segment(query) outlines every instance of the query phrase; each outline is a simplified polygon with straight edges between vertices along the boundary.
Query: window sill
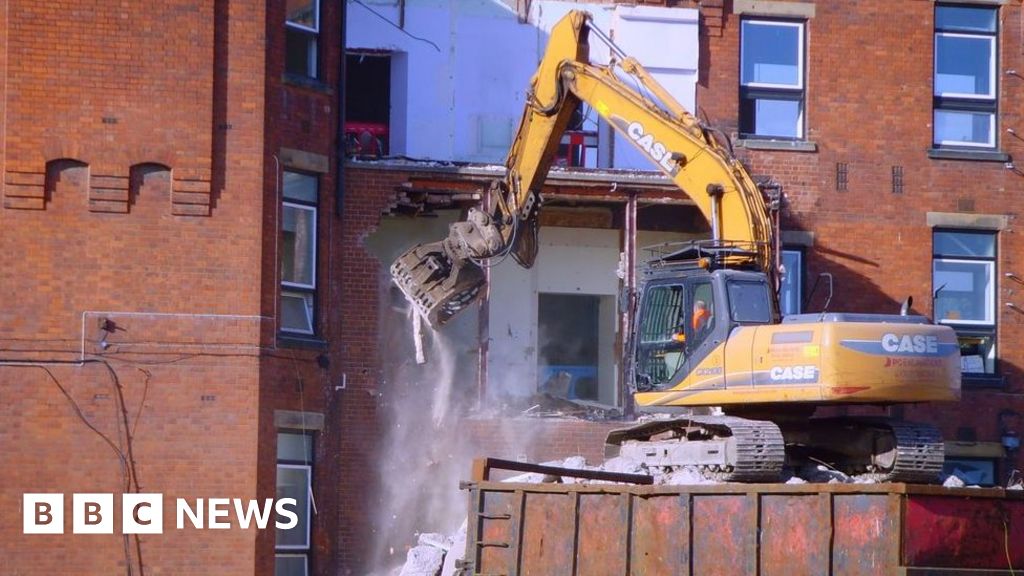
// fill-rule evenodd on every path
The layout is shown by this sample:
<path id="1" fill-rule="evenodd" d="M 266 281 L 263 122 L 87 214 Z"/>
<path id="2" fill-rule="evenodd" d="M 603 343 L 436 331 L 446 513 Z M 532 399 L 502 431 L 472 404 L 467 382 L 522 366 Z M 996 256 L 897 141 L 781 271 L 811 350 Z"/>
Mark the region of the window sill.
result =
<path id="1" fill-rule="evenodd" d="M 817 144 L 811 141 L 793 140 L 783 140 L 750 138 L 739 138 L 734 143 L 735 147 L 753 150 L 790 151 L 796 152 L 813 153 L 817 153 Z"/>
<path id="2" fill-rule="evenodd" d="M 286 85 L 295 86 L 305 88 L 328 95 L 333 94 L 333 89 L 318 79 L 290 73 L 286 73 L 282 75 L 282 83 Z"/>
<path id="3" fill-rule="evenodd" d="M 996 374 L 972 374 L 962 374 L 962 387 L 965 389 L 996 389 L 1001 390 L 1006 388 L 1006 381 L 1004 376 Z"/>
<path id="4" fill-rule="evenodd" d="M 326 350 L 328 346 L 327 341 L 316 337 L 298 334 L 286 333 L 279 332 L 276 339 L 279 347 L 290 348 L 314 350 Z"/>
<path id="5" fill-rule="evenodd" d="M 1009 162 L 1010 156 L 1004 152 L 996 150 L 980 150 L 940 149 L 932 148 L 928 150 L 928 156 L 933 159 L 952 160 L 982 161 L 995 162 Z"/>

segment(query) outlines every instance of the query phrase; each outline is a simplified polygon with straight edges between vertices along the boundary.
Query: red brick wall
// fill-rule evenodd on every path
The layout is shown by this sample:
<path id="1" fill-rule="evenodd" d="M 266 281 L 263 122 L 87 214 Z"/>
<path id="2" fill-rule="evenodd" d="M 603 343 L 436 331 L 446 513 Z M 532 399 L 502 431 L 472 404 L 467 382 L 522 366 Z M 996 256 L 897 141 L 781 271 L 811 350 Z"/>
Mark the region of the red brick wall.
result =
<path id="1" fill-rule="evenodd" d="M 86 357 L 108 363 L 49 365 L 54 380 L 40 368 L 0 365 L 0 441 L 8 464 L 0 474 L 0 509 L 10 521 L 0 528 L 0 573 L 104 574 L 125 573 L 125 546 L 120 536 L 22 536 L 21 495 L 26 492 L 65 492 L 67 508 L 73 492 L 123 492 L 124 482 L 118 455 L 75 414 L 59 383 L 94 427 L 130 458 L 138 477 L 131 490 L 165 493 L 165 533 L 129 541 L 130 563 L 149 574 L 250 573 L 254 562 L 254 531 L 175 531 L 173 498 L 255 497 L 257 440 L 261 185 L 263 125 L 263 4 L 228 4 L 169 1 L 144 5 L 74 0 L 60 4 L 11 1 L 0 16 L 3 124 L 0 128 L 0 172 L 4 177 L 0 223 L 0 359 L 75 361 L 83 349 Z M 117 324 L 106 349 L 99 345 L 103 317 Z"/>

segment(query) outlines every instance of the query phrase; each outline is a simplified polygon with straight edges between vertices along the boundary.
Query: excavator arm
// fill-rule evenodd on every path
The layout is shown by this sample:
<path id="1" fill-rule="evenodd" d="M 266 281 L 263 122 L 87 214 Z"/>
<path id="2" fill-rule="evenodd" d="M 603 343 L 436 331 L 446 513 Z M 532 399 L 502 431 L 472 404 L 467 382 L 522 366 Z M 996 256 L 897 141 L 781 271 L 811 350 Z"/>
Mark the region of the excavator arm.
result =
<path id="1" fill-rule="evenodd" d="M 591 25 L 589 13 L 572 11 L 554 26 L 545 55 L 532 79 L 524 113 L 506 161 L 506 176 L 493 182 L 488 192 L 488 210 L 471 208 L 466 220 L 452 225 L 448 237 L 439 242 L 418 245 L 399 257 L 391 267 L 393 280 L 419 312 L 433 327 L 443 324 L 474 300 L 486 281 L 481 267 L 491 258 L 512 255 L 523 267 L 532 267 L 536 254 L 540 192 L 561 138 L 580 103 L 584 101 L 685 192 L 711 224 L 713 237 L 744 248 L 730 258 L 744 260 L 774 277 L 772 228 L 762 193 L 741 164 L 713 136 L 709 130 L 673 98 L 636 60 L 625 55 L 607 36 Z M 613 55 L 610 66 L 590 64 L 588 37 L 591 33 L 609 45 Z"/>

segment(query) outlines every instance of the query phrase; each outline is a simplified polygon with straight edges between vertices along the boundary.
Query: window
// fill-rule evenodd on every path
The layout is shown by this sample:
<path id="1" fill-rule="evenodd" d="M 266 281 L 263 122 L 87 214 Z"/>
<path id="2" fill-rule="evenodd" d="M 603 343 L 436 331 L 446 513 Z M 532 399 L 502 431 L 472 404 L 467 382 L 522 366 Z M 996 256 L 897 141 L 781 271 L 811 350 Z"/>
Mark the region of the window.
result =
<path id="1" fill-rule="evenodd" d="M 366 52 L 351 52 L 346 54 L 346 84 L 345 93 L 346 119 L 345 132 L 347 153 L 351 155 L 370 156 L 381 156 L 389 154 L 389 149 L 391 98 L 391 80 L 392 60 L 389 54 Z"/>
<path id="2" fill-rule="evenodd" d="M 997 9 L 988 7 L 937 5 L 935 11 L 934 64 L 934 145 L 938 147 L 959 147 L 992 148 L 996 146 L 997 75 L 996 70 Z"/>
<path id="3" fill-rule="evenodd" d="M 802 309 L 802 289 L 803 267 L 802 263 L 803 253 L 798 250 L 782 250 L 782 262 L 784 270 L 781 280 L 780 296 L 781 315 L 799 314 Z"/>
<path id="4" fill-rule="evenodd" d="M 804 138 L 804 36 L 805 26 L 804 22 L 746 19 L 741 22 L 741 43 L 740 130 L 741 136 L 798 139 Z"/>
<path id="5" fill-rule="evenodd" d="M 636 385 L 640 391 L 665 388 L 682 365 L 685 349 L 686 315 L 685 288 L 681 285 L 664 285 L 650 288 L 646 291 L 640 312 L 640 324 L 639 333 L 635 335 L 636 341 L 636 362 L 635 371 Z"/>
<path id="6" fill-rule="evenodd" d="M 995 263 L 996 235 L 989 232 L 937 230 L 933 233 L 933 302 L 935 321 L 952 326 L 957 332 L 961 350 L 962 371 L 966 374 L 995 374 Z"/>
<path id="7" fill-rule="evenodd" d="M 295 510 L 298 517 L 297 525 L 289 529 L 276 529 L 275 576 L 307 576 L 309 572 L 309 562 L 310 548 L 313 445 L 313 437 L 308 434 L 289 432 L 278 432 L 277 459 L 276 499 L 289 498 L 295 499 L 297 504 Z"/>
<path id="8" fill-rule="evenodd" d="M 286 0 L 286 42 L 285 73 L 311 78 L 318 78 L 319 9 L 319 0 Z"/>
<path id="9" fill-rule="evenodd" d="M 282 286 L 281 301 L 280 327 L 282 331 L 311 335 L 315 333 L 317 217 L 318 180 L 315 176 L 285 171 L 284 176 L 280 255 L 281 282 Z"/>
<path id="10" fill-rule="evenodd" d="M 739 323 L 751 323 L 766 324 L 771 322 L 772 316 L 772 310 L 767 283 L 761 282 L 739 281 L 728 281 L 727 286 L 732 320 Z"/>

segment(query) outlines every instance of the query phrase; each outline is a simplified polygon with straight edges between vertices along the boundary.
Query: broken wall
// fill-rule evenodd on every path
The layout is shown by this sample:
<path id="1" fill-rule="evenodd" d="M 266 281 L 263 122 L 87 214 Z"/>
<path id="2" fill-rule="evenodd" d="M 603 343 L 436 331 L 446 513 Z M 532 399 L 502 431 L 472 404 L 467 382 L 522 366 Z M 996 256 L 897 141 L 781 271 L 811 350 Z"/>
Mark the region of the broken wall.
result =
<path id="1" fill-rule="evenodd" d="M 528 82 L 544 52 L 551 27 L 571 9 L 589 10 L 597 27 L 612 34 L 627 53 L 636 57 L 687 109 L 694 110 L 698 54 L 698 11 L 691 9 L 560 2 L 532 2 L 528 21 L 521 24 L 516 14 L 498 0 L 412 0 L 402 4 L 381 0 L 352 5 L 348 13 L 347 49 L 381 51 L 392 55 L 390 139 L 391 154 L 436 160 L 503 162 L 522 114 Z M 618 168 L 653 170 L 650 162 L 619 136 L 610 147 L 611 130 L 601 121 L 600 146 L 616 156 L 602 165 Z M 591 40 L 591 61 L 606 64 L 610 53 L 596 38 Z M 387 23 L 381 16 L 393 23 L 402 23 L 403 29 Z"/>

